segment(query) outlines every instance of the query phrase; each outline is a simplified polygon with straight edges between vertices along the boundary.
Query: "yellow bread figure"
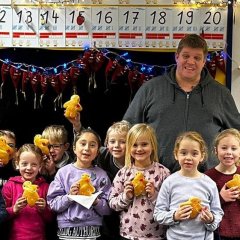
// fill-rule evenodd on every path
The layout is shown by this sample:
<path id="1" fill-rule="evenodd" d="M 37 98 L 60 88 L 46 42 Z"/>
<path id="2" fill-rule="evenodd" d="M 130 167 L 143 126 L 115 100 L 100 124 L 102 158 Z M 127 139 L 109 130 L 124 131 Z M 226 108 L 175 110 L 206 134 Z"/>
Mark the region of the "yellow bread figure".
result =
<path id="1" fill-rule="evenodd" d="M 228 188 L 237 187 L 239 187 L 240 189 L 240 174 L 234 174 L 233 177 L 234 178 L 226 183 L 226 184 Z"/>
<path id="2" fill-rule="evenodd" d="M 228 181 L 226 184 L 227 187 L 230 188 L 234 187 L 238 187 L 239 191 L 240 189 L 240 174 L 234 174 L 233 177 L 233 179 Z M 240 196 L 238 198 L 240 201 Z"/>
<path id="3" fill-rule="evenodd" d="M 134 195 L 136 196 L 145 195 L 146 192 L 145 191 L 146 186 L 147 182 L 145 179 L 145 178 L 142 172 L 136 172 L 134 179 L 133 178 L 132 182 L 134 189 Z"/>
<path id="4" fill-rule="evenodd" d="M 35 134 L 34 141 L 34 145 L 40 148 L 43 154 L 48 155 L 49 155 L 49 147 L 48 149 L 49 141 L 47 139 L 41 138 L 43 137 L 39 134 L 37 134 L 36 136 Z"/>
<path id="5" fill-rule="evenodd" d="M 0 158 L 2 161 L 3 165 L 6 165 L 9 161 L 14 151 L 14 149 L 9 146 L 6 142 L 6 140 L 2 137 L 0 137 Z"/>
<path id="6" fill-rule="evenodd" d="M 197 217 L 197 216 L 201 211 L 203 207 L 202 207 L 201 203 L 201 199 L 197 197 L 190 197 L 189 200 L 180 204 L 180 208 L 182 206 L 190 205 L 192 207 L 192 211 L 190 215 L 190 219 L 193 219 Z"/>
<path id="7" fill-rule="evenodd" d="M 95 191 L 95 189 L 91 182 L 91 180 L 90 176 L 86 173 L 83 173 L 79 181 L 79 195 L 91 196 Z"/>
<path id="8" fill-rule="evenodd" d="M 66 109 L 64 115 L 67 118 L 75 118 L 77 114 L 78 111 L 79 113 L 82 109 L 82 106 L 80 104 L 80 97 L 77 95 L 75 94 L 71 96 L 70 100 L 64 103 L 63 107 Z"/>
<path id="9" fill-rule="evenodd" d="M 37 193 L 38 187 L 38 186 L 34 184 L 33 184 L 29 181 L 25 181 L 23 184 L 23 188 L 24 192 L 23 193 L 23 197 L 25 197 L 29 206 L 32 207 L 34 206 L 36 202 L 39 198 L 38 191 Z"/>

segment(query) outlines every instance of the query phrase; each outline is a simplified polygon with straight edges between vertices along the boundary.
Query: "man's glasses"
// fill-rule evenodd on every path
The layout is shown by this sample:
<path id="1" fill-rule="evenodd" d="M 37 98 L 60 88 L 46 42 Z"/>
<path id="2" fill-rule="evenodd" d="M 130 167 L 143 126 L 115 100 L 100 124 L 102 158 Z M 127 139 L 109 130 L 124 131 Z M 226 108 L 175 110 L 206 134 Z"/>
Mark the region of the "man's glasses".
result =
<path id="1" fill-rule="evenodd" d="M 48 147 L 49 149 L 53 148 L 55 150 L 60 150 L 61 146 L 65 145 L 63 144 L 49 144 Z"/>

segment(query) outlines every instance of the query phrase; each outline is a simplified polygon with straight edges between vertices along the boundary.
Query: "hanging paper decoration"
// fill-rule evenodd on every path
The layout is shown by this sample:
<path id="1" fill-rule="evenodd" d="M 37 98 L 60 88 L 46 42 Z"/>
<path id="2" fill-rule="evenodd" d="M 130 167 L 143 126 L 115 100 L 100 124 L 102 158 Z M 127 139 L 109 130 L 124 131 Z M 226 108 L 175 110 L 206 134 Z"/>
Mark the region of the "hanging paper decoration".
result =
<path id="1" fill-rule="evenodd" d="M 32 89 L 34 93 L 34 109 L 38 108 L 37 107 L 37 94 L 38 86 L 40 82 L 41 78 L 41 75 L 39 73 L 35 72 L 31 72 L 30 75 L 30 81 L 32 88 Z"/>
<path id="2" fill-rule="evenodd" d="M 106 82 L 106 93 L 112 85 L 118 86 L 119 84 L 128 85 L 131 93 L 130 100 L 142 84 L 157 75 L 163 74 L 169 66 L 149 66 L 145 64 L 137 62 L 132 62 L 131 59 L 127 58 L 128 52 L 121 55 L 104 49 L 100 50 L 95 48 L 85 50 L 82 56 L 70 62 L 54 67 L 39 67 L 22 63 L 15 63 L 8 60 L 4 60 L 0 59 L 2 63 L 1 70 L 1 75 L 0 98 L 2 98 L 2 89 L 4 84 L 7 80 L 10 77 L 14 86 L 16 95 L 16 103 L 18 106 L 18 95 L 19 83 L 21 80 L 21 91 L 26 101 L 26 94 L 27 86 L 29 83 L 34 93 L 34 108 L 37 108 L 37 94 L 39 90 L 41 91 L 40 100 L 40 105 L 42 108 L 42 101 L 44 96 L 47 92 L 49 86 L 53 88 L 57 95 L 54 101 L 54 110 L 58 107 L 62 107 L 62 95 L 67 86 L 70 85 L 73 87 L 73 94 L 77 94 L 78 81 L 80 80 L 80 75 L 82 75 L 84 81 L 87 75 L 88 91 L 97 88 L 96 73 L 104 67 L 105 72 Z M 205 64 L 213 78 L 215 78 L 217 67 L 225 74 L 225 64 L 223 54 L 220 52 L 211 53 Z M 79 16 L 78 21 L 80 25 L 83 19 Z M 107 60 L 107 63 L 105 67 L 104 66 Z"/>
<path id="3" fill-rule="evenodd" d="M 26 71 L 23 71 L 22 76 L 22 89 L 21 91 L 23 95 L 25 102 L 26 100 L 26 91 L 27 85 L 30 81 L 30 72 Z"/>
<path id="4" fill-rule="evenodd" d="M 2 99 L 2 90 L 3 86 L 7 79 L 9 75 L 10 70 L 10 66 L 9 64 L 4 62 L 2 65 L 1 70 L 1 74 L 2 82 L 0 88 L 0 99 Z"/>
<path id="5" fill-rule="evenodd" d="M 16 101 L 15 102 L 17 106 L 18 104 L 18 86 L 20 79 L 21 81 L 22 75 L 22 70 L 21 72 L 20 68 L 16 68 L 12 66 L 10 69 L 10 76 L 12 80 L 15 90 Z"/>
<path id="6" fill-rule="evenodd" d="M 81 73 L 81 71 L 79 67 L 74 66 L 70 68 L 70 73 L 69 73 L 72 85 L 73 85 L 73 94 L 77 94 L 77 82 Z"/>
<path id="7" fill-rule="evenodd" d="M 215 58 L 211 58 L 210 60 L 206 62 L 206 67 L 207 67 L 209 72 L 214 79 L 215 79 L 216 73 L 216 62 Z"/>
<path id="8" fill-rule="evenodd" d="M 61 88 L 59 80 L 59 75 L 51 75 L 50 78 L 50 83 L 52 87 L 57 94 L 57 96 L 54 100 L 54 108 L 56 112 L 57 106 L 59 107 L 62 107 Z"/>
<path id="9" fill-rule="evenodd" d="M 224 58 L 222 55 L 223 54 L 218 54 L 220 53 L 216 54 L 215 59 L 217 69 L 218 67 L 225 75 L 226 71 L 226 68 Z"/>
<path id="10" fill-rule="evenodd" d="M 62 70 L 59 75 L 60 84 L 62 92 L 64 91 L 66 87 L 70 84 L 70 75 L 68 71 L 66 70 Z"/>
<path id="11" fill-rule="evenodd" d="M 49 77 L 46 72 L 43 76 L 42 74 L 40 80 L 41 89 L 42 93 L 40 97 L 40 105 L 42 108 L 42 104 L 43 98 L 47 91 L 48 85 Z"/>

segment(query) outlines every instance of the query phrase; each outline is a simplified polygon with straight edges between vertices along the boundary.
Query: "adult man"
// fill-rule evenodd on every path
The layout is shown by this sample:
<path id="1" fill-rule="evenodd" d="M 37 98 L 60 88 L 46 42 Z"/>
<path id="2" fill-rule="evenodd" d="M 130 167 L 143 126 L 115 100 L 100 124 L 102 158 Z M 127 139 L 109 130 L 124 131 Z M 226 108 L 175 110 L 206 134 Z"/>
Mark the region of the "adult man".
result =
<path id="1" fill-rule="evenodd" d="M 196 34 L 186 35 L 180 42 L 175 57 L 177 65 L 169 68 L 164 75 L 156 77 L 148 82 L 143 84 L 136 94 L 125 114 L 123 119 L 132 123 L 146 122 L 155 128 L 158 137 L 160 162 L 173 172 L 178 169 L 178 163 L 173 156 L 173 149 L 175 140 L 178 134 L 182 132 L 191 130 L 198 131 L 203 137 L 207 143 L 209 148 L 209 156 L 208 161 L 205 161 L 202 171 L 217 165 L 216 160 L 212 153 L 212 142 L 216 134 L 224 129 L 232 127 L 240 130 L 240 116 L 230 92 L 226 87 L 214 80 L 204 66 L 205 64 L 208 51 L 206 41 Z"/>

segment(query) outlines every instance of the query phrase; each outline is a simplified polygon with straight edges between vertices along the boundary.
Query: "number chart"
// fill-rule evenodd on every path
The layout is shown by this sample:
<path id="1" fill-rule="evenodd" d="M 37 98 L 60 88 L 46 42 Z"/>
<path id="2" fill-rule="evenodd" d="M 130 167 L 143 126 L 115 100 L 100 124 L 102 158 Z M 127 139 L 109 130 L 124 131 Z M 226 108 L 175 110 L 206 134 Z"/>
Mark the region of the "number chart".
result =
<path id="1" fill-rule="evenodd" d="M 144 5 L 130 5 L 128 0 L 117 1 L 119 4 L 102 4 L 102 1 L 85 1 L 84 4 L 72 4 L 66 5 L 55 4 L 57 1 L 52 1 L 53 5 L 45 4 L 40 6 L 35 4 L 33 0 L 28 0 L 29 4 L 21 4 L 27 0 L 16 0 L 14 5 L 9 1 L 0 0 L 0 47 L 63 48 L 82 48 L 86 47 L 111 48 L 145 48 L 158 50 L 175 49 L 183 35 L 192 33 L 201 34 L 206 40 L 210 49 L 222 49 L 225 47 L 227 27 L 227 6 L 204 6 L 197 7 L 190 4 L 174 5 L 157 5 L 155 1 L 146 0 Z M 72 3 L 76 1 L 66 1 Z"/>

